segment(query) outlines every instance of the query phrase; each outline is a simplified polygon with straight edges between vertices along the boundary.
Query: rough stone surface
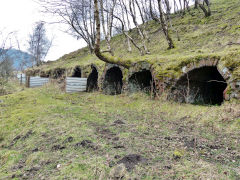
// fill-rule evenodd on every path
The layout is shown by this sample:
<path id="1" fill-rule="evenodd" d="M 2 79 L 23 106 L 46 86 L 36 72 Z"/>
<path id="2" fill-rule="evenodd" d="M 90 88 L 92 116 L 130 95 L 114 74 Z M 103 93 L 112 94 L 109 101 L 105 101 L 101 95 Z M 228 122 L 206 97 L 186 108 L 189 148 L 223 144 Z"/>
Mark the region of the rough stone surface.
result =
<path id="1" fill-rule="evenodd" d="M 117 179 L 115 180 L 119 179 L 123 179 L 125 176 L 127 172 L 125 167 L 124 164 L 122 164 L 122 163 L 118 165 L 113 168 L 110 172 L 109 177 L 114 180 Z"/>

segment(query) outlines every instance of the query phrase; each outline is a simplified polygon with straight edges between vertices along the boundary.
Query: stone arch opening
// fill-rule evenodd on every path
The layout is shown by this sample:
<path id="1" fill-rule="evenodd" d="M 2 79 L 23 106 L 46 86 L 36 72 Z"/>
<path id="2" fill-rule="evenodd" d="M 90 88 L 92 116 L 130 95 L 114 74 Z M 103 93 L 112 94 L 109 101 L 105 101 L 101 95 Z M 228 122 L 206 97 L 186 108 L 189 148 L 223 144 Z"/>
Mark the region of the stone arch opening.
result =
<path id="1" fill-rule="evenodd" d="M 132 74 L 128 81 L 129 91 L 132 92 L 142 91 L 147 93 L 152 92 L 154 92 L 155 88 L 155 84 L 153 80 L 152 74 L 150 70 L 141 70 L 143 71 L 136 72 Z"/>
<path id="2" fill-rule="evenodd" d="M 72 77 L 77 77 L 81 78 L 81 71 L 80 67 L 75 67 L 74 71 L 73 72 Z"/>
<path id="3" fill-rule="evenodd" d="M 175 93 L 174 94 L 175 97 L 177 101 L 182 102 L 196 104 L 201 104 L 220 105 L 223 103 L 224 99 L 224 92 L 227 87 L 227 84 L 225 80 L 218 70 L 216 66 L 204 66 L 206 67 L 202 67 L 191 70 L 180 78 L 173 89 Z"/>
<path id="4" fill-rule="evenodd" d="M 65 69 L 59 68 L 58 68 L 52 71 L 52 78 L 56 79 L 61 78 L 63 77 L 65 73 Z"/>
<path id="5" fill-rule="evenodd" d="M 88 77 L 87 82 L 87 92 L 97 91 L 98 89 L 98 72 L 96 68 L 97 67 L 92 66 L 92 71 Z"/>
<path id="6" fill-rule="evenodd" d="M 104 81 L 103 84 L 103 91 L 105 94 L 114 95 L 121 94 L 122 90 L 123 82 L 122 80 L 123 76 L 121 69 L 118 67 L 113 67 L 109 69 L 108 69 L 105 75 Z"/>

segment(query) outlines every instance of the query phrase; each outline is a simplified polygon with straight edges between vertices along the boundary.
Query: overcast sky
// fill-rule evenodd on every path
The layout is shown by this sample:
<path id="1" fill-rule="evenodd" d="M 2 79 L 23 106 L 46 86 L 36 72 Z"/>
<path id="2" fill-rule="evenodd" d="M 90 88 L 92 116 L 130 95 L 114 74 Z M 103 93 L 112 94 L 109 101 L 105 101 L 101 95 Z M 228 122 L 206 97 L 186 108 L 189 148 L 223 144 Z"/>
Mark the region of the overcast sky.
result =
<path id="1" fill-rule="evenodd" d="M 33 28 L 34 23 L 41 20 L 48 22 L 50 23 L 46 25 L 47 33 L 48 37 L 55 36 L 53 46 L 50 51 L 45 60 L 55 60 L 60 57 L 67 53 L 71 52 L 85 46 L 84 41 L 77 40 L 70 35 L 63 32 L 67 28 L 62 27 L 58 24 L 49 24 L 53 21 L 53 17 L 49 17 L 49 15 L 44 15 L 41 11 L 41 7 L 33 0 L 1 0 L 0 13 L 0 30 L 4 30 L 5 33 L 15 31 L 17 35 L 19 42 L 21 50 L 27 51 L 27 42 L 28 36 L 31 32 Z"/>

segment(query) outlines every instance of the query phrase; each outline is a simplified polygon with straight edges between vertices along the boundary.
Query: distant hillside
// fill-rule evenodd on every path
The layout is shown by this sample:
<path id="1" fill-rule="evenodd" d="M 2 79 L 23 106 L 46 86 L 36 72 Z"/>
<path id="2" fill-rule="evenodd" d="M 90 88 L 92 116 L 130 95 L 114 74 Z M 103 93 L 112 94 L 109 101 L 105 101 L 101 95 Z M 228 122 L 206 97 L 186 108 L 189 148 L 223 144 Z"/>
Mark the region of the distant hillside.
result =
<path id="1" fill-rule="evenodd" d="M 32 66 L 32 64 L 30 60 L 31 59 L 31 55 L 26 52 L 21 51 L 16 49 L 10 49 L 7 53 L 7 54 L 13 61 L 13 63 L 14 69 L 18 70 L 21 69 L 21 65 L 24 64 L 24 69 L 25 69 Z M 28 63 L 25 63 L 26 62 Z"/>

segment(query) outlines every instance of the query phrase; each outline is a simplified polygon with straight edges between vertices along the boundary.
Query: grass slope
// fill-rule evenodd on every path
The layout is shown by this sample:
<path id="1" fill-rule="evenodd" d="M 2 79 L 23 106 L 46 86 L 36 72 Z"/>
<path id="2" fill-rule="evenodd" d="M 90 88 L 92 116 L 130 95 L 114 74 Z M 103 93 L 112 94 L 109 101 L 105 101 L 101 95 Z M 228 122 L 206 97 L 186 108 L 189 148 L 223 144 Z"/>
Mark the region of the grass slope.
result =
<path id="1" fill-rule="evenodd" d="M 8 81 L 7 81 L 3 79 L 0 78 L 0 96 L 10 94 L 21 91 L 22 90 L 24 90 L 24 87 L 16 86 L 17 83 L 18 85 L 18 80 L 16 79 L 10 79 L 10 77 Z"/>
<path id="2" fill-rule="evenodd" d="M 193 9 L 183 17 L 179 17 L 178 15 L 173 15 L 172 20 L 173 28 L 171 28 L 171 34 L 175 42 L 176 48 L 171 50 L 167 50 L 167 44 L 162 32 L 160 25 L 152 21 L 148 23 L 148 27 L 149 35 L 151 40 L 148 45 L 151 55 L 140 56 L 137 49 L 133 48 L 133 53 L 128 53 L 126 47 L 127 46 L 126 41 L 123 35 L 114 36 L 111 43 L 116 56 L 120 57 L 125 60 L 129 59 L 133 62 L 141 61 L 143 60 L 155 64 L 156 66 L 160 65 L 157 70 L 160 73 L 173 73 L 168 70 L 182 69 L 177 67 L 187 63 L 183 63 L 185 62 L 197 61 L 201 59 L 218 56 L 227 62 L 224 65 L 231 67 L 229 62 L 233 62 L 236 64 L 240 65 L 240 46 L 232 44 L 231 43 L 240 43 L 240 18 L 239 14 L 240 10 L 240 2 L 235 0 L 212 0 L 212 16 L 205 18 L 201 10 Z M 98 65 L 104 64 L 93 55 L 89 54 L 87 47 L 79 50 L 66 55 L 54 62 L 50 62 L 40 67 L 34 68 L 34 70 L 46 71 L 57 68 L 72 68 L 78 65 L 84 66 L 88 64 L 94 63 Z M 235 75 L 240 76 L 240 68 L 234 68 Z M 174 30 L 178 30 L 181 41 L 177 41 L 177 37 Z M 135 38 L 137 33 L 134 28 L 131 33 Z M 105 48 L 104 41 L 101 45 Z"/>
<path id="3" fill-rule="evenodd" d="M 130 178 L 145 179 L 240 179 L 240 133 L 240 116 L 239 105 L 233 104 L 226 104 L 220 107 L 216 106 L 198 106 L 151 100 L 148 96 L 141 94 L 110 96 L 97 93 L 92 94 L 88 93 L 66 94 L 59 90 L 56 85 L 48 85 L 41 88 L 29 89 L 13 94 L 0 97 L 1 101 L 0 108 L 0 179 L 106 179 L 124 175 L 124 179 Z M 121 159 L 130 154 L 139 155 L 137 159 L 129 159 L 125 164 L 134 168 L 126 172 L 124 168 L 118 164 Z"/>

